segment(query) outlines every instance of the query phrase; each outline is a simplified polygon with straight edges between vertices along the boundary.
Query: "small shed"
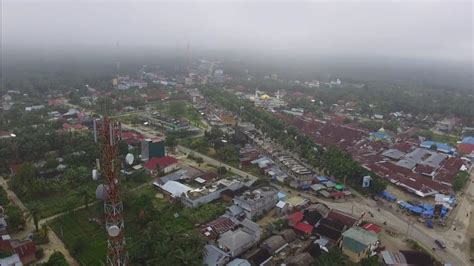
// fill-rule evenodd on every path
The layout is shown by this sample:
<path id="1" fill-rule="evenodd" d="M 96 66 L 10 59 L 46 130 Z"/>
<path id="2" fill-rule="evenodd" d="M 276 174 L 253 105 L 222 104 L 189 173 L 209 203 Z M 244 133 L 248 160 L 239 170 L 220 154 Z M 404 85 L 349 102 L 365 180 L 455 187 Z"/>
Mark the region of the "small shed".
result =
<path id="1" fill-rule="evenodd" d="M 325 186 L 321 184 L 315 184 L 311 186 L 311 189 L 317 192 L 318 191 L 325 189 Z"/>

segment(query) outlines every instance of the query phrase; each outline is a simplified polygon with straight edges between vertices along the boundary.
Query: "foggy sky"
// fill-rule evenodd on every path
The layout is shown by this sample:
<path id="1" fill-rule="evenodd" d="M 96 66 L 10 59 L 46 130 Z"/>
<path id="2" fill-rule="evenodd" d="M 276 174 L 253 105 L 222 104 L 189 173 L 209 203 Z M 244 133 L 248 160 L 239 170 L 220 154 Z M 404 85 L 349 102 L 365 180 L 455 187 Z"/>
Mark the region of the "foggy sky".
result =
<path id="1" fill-rule="evenodd" d="M 254 3 L 246 2 L 194 2 L 114 1 L 57 1 L 53 2 L 16 0 L 0 0 L 2 4 L 2 52 L 19 47 L 23 49 L 42 48 L 70 50 L 85 49 L 117 49 L 117 41 L 120 47 L 149 47 L 184 48 L 188 42 L 192 49 L 214 49 L 255 53 L 279 53 L 292 56 L 327 55 L 375 55 L 408 58 L 424 58 L 468 62 L 473 60 L 473 25 L 472 17 L 473 7 L 471 2 L 355 2 L 301 2 L 297 3 L 267 2 Z"/>

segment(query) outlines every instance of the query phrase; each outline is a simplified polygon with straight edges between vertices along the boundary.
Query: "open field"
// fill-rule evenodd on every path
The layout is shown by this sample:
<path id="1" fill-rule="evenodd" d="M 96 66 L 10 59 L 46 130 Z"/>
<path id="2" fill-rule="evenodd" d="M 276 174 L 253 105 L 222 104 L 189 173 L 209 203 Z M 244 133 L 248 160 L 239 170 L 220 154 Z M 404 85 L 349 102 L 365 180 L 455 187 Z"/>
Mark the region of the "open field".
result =
<path id="1" fill-rule="evenodd" d="M 98 215 L 104 206 L 101 205 L 96 205 L 87 209 L 85 209 L 67 214 L 58 218 L 51 223 L 51 227 L 61 239 L 64 243 L 66 247 L 80 264 L 85 265 L 100 265 L 104 262 L 106 246 L 106 234 L 103 225 L 93 222 L 89 222 L 89 218 L 98 218 Z"/>
<path id="2" fill-rule="evenodd" d="M 175 100 L 173 101 L 169 101 L 163 102 L 153 105 L 156 109 L 158 111 L 174 117 L 183 117 L 189 121 L 192 125 L 204 128 L 207 126 L 202 122 L 202 117 L 200 113 L 191 105 L 189 101 L 185 100 Z M 175 108 L 176 105 L 183 105 L 182 109 Z"/>

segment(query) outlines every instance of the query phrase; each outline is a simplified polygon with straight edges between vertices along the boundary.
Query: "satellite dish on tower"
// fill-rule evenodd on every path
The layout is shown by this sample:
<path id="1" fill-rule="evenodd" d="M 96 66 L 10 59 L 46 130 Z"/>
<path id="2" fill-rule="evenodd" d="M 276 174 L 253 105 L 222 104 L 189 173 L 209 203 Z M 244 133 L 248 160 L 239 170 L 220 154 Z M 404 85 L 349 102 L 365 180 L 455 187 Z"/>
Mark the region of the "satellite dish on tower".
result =
<path id="1" fill-rule="evenodd" d="M 109 227 L 108 226 L 107 232 L 109 236 L 114 237 L 118 236 L 120 233 L 120 228 L 118 226 L 114 225 L 113 225 Z"/>
<path id="2" fill-rule="evenodd" d="M 97 170 L 95 169 L 93 169 L 92 172 L 92 178 L 94 181 L 98 180 L 99 174 Z"/>
<path id="3" fill-rule="evenodd" d="M 96 199 L 100 200 L 104 200 L 108 189 L 108 186 L 106 185 L 101 184 L 97 186 L 95 196 L 96 194 Z"/>
<path id="4" fill-rule="evenodd" d="M 128 153 L 125 158 L 125 160 L 128 165 L 132 165 L 134 161 L 134 155 L 130 153 Z"/>

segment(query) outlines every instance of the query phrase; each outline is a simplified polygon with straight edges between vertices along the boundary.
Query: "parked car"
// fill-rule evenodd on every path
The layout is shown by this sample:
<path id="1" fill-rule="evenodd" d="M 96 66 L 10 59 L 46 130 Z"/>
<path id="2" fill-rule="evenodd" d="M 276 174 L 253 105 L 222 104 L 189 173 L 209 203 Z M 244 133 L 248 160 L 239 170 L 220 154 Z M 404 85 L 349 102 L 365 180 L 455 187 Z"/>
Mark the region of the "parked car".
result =
<path id="1" fill-rule="evenodd" d="M 439 247 L 442 249 L 445 249 L 446 247 L 446 246 L 443 242 L 439 240 L 435 240 L 435 242 L 438 246 Z"/>

